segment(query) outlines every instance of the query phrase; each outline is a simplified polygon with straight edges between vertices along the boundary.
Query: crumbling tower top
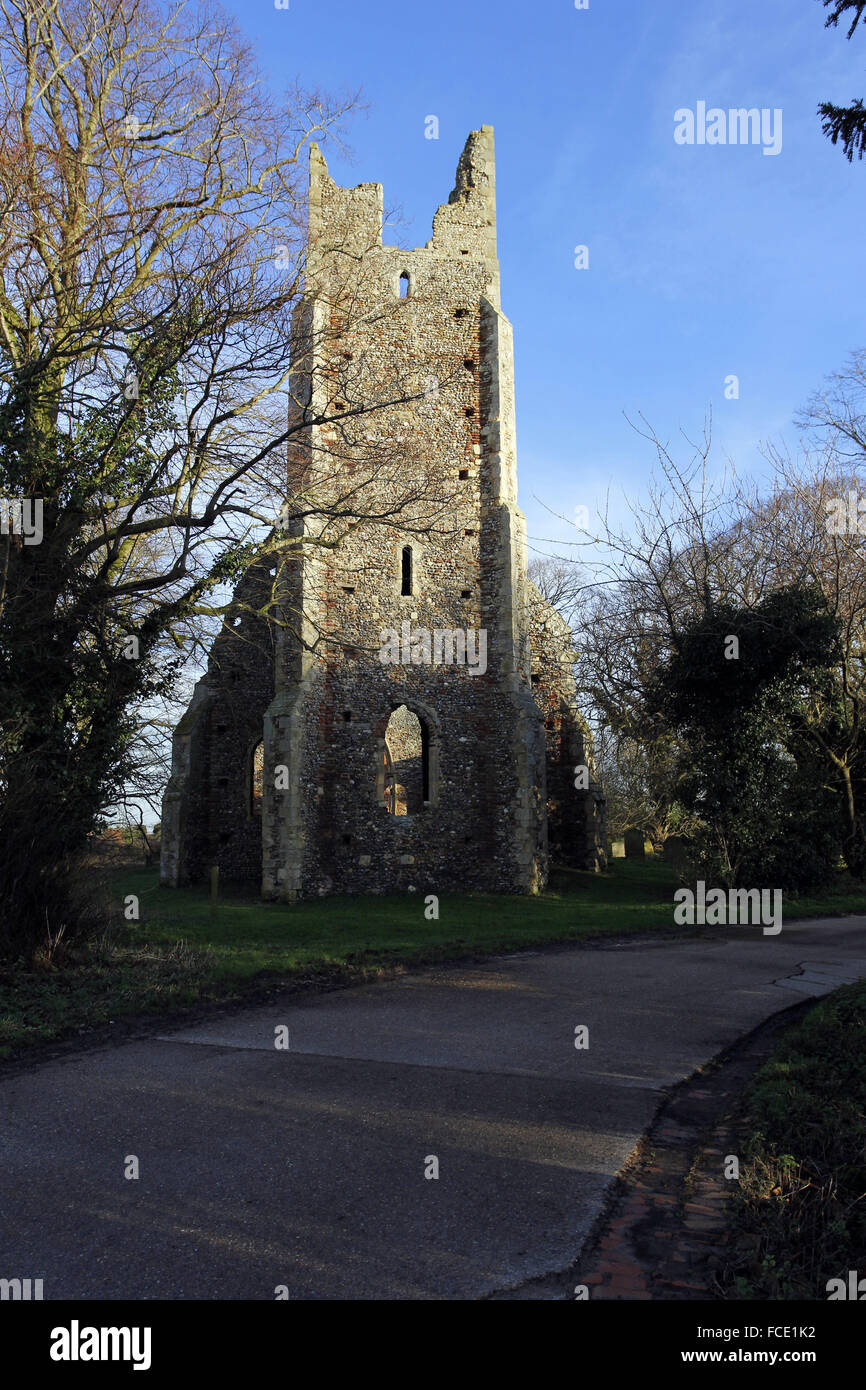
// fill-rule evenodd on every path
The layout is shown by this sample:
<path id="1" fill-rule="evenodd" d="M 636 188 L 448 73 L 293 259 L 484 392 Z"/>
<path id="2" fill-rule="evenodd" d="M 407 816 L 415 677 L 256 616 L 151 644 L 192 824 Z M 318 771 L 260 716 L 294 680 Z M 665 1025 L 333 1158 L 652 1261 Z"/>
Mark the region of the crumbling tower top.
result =
<path id="1" fill-rule="evenodd" d="M 494 132 L 492 126 L 483 126 L 480 130 L 471 132 L 458 162 L 455 187 L 449 196 L 448 203 L 440 206 L 434 218 L 432 242 L 428 243 L 428 249 L 442 250 L 451 254 L 468 254 L 477 259 L 496 264 L 497 259 Z"/>
<path id="2" fill-rule="evenodd" d="M 499 306 L 499 271 L 497 258 L 494 127 L 486 125 L 470 133 L 458 162 L 455 186 L 446 202 L 438 207 L 433 220 L 433 237 L 422 249 L 438 258 L 465 258 L 484 263 L 490 274 L 490 300 Z M 317 144 L 310 145 L 309 240 L 312 259 L 338 249 L 358 257 L 382 248 L 383 208 L 383 185 L 371 183 L 341 189 L 330 176 L 326 160 Z"/>

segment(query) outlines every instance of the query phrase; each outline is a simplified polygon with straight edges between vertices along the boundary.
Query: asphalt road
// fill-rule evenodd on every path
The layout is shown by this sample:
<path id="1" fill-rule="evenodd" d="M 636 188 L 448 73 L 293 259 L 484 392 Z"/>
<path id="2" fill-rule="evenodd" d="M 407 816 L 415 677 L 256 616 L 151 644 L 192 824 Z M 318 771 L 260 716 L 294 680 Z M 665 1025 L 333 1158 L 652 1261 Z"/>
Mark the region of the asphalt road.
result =
<path id="1" fill-rule="evenodd" d="M 425 971 L 391 982 L 256 1007 L 216 1022 L 43 1064 L 0 1081 L 0 1278 L 43 1278 L 45 1298 L 273 1299 L 282 1285 L 292 1299 L 475 1298 L 517 1288 L 533 1278 L 567 1268 L 575 1260 L 612 1176 L 619 1170 L 660 1104 L 660 1092 L 782 1007 L 866 973 L 866 916 L 786 926 L 778 938 L 735 927 L 713 939 L 522 953 L 475 966 Z M 575 1028 L 588 1028 L 588 1048 L 575 1047 Z M 276 1048 L 276 1029 L 288 1027 L 288 1049 Z"/>

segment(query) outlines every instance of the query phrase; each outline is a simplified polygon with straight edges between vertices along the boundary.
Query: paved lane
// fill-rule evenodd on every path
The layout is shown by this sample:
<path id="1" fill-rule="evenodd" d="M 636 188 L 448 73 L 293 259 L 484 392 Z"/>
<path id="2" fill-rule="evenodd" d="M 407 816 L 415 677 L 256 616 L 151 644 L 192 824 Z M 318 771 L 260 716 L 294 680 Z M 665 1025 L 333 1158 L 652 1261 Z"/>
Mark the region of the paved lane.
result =
<path id="1" fill-rule="evenodd" d="M 43 1278 L 45 1298 L 271 1299 L 282 1284 L 293 1298 L 474 1298 L 565 1267 L 575 1258 L 607 1187 L 654 1114 L 661 1091 L 772 1013 L 866 972 L 866 917 L 787 926 L 778 938 L 744 927 L 707 940 L 529 952 L 475 966 L 422 972 L 397 981 L 273 1004 L 164 1036 L 48 1063 L 0 1082 L 0 1277 Z M 575 1027 L 589 1028 L 589 1048 L 575 1049 Z M 289 1028 L 289 1050 L 275 1048 L 275 1029 Z M 128 1155 L 138 1158 L 139 1179 L 123 1177 Z M 424 1177 L 436 1158 L 439 1179 Z"/>

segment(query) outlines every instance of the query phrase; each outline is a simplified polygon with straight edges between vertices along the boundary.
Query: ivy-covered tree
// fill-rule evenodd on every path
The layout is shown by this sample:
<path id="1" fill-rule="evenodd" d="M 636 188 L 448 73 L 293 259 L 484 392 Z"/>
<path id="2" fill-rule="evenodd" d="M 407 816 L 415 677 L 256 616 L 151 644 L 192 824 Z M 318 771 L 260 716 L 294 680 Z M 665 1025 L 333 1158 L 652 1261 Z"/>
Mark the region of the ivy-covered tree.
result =
<path id="1" fill-rule="evenodd" d="M 305 334 L 306 151 L 311 139 L 333 138 L 353 99 L 333 101 L 314 91 L 273 92 L 234 22 L 213 3 L 166 5 L 157 0 L 4 0 L 0 5 L 0 505 L 0 551 L 0 956 L 24 959 L 83 925 L 89 914 L 69 895 L 73 861 L 131 769 L 136 711 L 168 690 L 177 660 L 201 634 L 193 624 L 224 619 L 227 587 L 253 559 L 267 553 L 275 576 L 262 615 L 306 638 L 285 597 L 285 568 L 305 545 L 338 546 L 342 536 L 362 526 L 431 528 L 447 503 L 441 465 L 425 446 L 423 420 L 390 450 L 365 445 L 365 418 L 419 397 L 399 362 L 386 385 L 371 393 L 363 361 L 348 361 L 309 398 L 302 387 L 309 360 L 337 330 L 330 321 Z M 338 478 L 325 492 L 295 459 L 311 425 L 332 426 L 317 474 Z M 8 511 L 25 502 L 42 510 L 38 539 L 9 523 Z M 294 529 L 274 527 L 286 503 Z"/>
<path id="2" fill-rule="evenodd" d="M 749 610 L 723 604 L 713 605 L 679 634 L 669 660 L 659 669 L 647 694 L 648 704 L 683 740 L 687 753 L 679 785 L 680 799 L 703 824 L 697 838 L 697 868 L 709 879 L 737 885 L 800 889 L 828 880 L 839 857 L 843 834 L 841 786 L 828 783 L 825 764 L 816 754 L 807 710 L 816 702 L 831 703 L 839 652 L 839 625 L 819 589 L 791 587 L 770 594 Z"/>

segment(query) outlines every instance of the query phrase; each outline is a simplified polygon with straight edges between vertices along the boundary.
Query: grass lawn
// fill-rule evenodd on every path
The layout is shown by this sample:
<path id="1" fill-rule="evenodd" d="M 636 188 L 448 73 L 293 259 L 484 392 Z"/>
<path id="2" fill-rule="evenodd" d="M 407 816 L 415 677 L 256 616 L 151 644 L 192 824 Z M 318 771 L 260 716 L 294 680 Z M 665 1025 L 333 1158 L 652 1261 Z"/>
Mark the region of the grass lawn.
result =
<path id="1" fill-rule="evenodd" d="M 179 941 L 211 950 L 217 979 L 247 979 L 265 970 L 286 976 L 326 967 L 387 966 L 402 962 L 418 964 L 535 945 L 635 934 L 692 934 L 695 928 L 678 928 L 673 921 L 674 873 L 664 861 L 648 858 L 644 861 L 617 859 L 605 875 L 558 869 L 546 894 L 534 898 L 488 894 L 439 896 L 439 920 L 425 919 L 423 893 L 359 898 L 335 897 L 289 906 L 258 901 L 236 894 L 223 897 L 216 921 L 211 919 L 206 888 L 174 890 L 159 887 L 156 871 L 128 870 L 114 875 L 115 892 L 139 896 L 142 921 L 128 933 L 130 942 L 169 947 Z M 866 892 L 842 887 L 821 897 L 782 900 L 786 918 L 866 912 Z"/>
<path id="2" fill-rule="evenodd" d="M 129 933 L 129 939 L 163 947 L 181 940 L 211 950 L 217 978 L 248 979 L 263 971 L 289 976 L 342 966 L 376 968 L 405 962 L 426 963 L 540 944 L 638 932 L 675 931 L 672 915 L 673 878 L 667 865 L 647 860 L 644 865 L 619 860 L 610 875 L 560 871 L 551 890 L 537 898 L 491 894 L 439 894 L 439 920 L 426 920 L 424 893 L 362 897 L 332 897 L 289 906 L 226 893 L 213 922 L 206 888 L 174 890 L 159 887 L 154 872 L 140 870 L 116 875 L 115 890 L 139 895 L 142 922 Z"/>
<path id="3" fill-rule="evenodd" d="M 359 898 L 328 898 L 290 906 L 262 902 L 247 894 L 224 892 L 215 921 L 211 918 L 207 887 L 173 890 L 159 887 L 157 871 L 133 866 L 112 869 L 107 880 L 117 903 L 134 894 L 140 903 L 140 921 L 86 950 L 78 961 L 52 973 L 16 972 L 0 978 L 0 1058 L 34 1043 L 48 1041 L 149 1011 L 164 1011 L 219 999 L 239 997 L 270 978 L 298 984 L 365 980 L 385 969 L 477 956 L 545 944 L 636 935 L 692 935 L 700 928 L 677 928 L 673 921 L 674 876 L 668 864 L 649 858 L 644 861 L 614 860 L 605 875 L 557 870 L 545 895 L 533 898 L 488 894 L 439 896 L 439 920 L 425 919 L 423 893 Z M 844 887 L 823 897 L 785 902 L 787 917 L 866 911 L 866 895 Z"/>

